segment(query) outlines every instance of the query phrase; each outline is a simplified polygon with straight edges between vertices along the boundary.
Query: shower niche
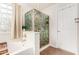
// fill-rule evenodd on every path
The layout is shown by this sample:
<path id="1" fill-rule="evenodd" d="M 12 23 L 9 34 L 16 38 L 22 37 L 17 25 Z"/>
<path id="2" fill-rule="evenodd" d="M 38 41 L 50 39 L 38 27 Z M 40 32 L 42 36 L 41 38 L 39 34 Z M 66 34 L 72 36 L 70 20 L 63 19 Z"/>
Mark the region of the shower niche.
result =
<path id="1" fill-rule="evenodd" d="M 26 31 L 30 31 L 39 32 L 40 34 L 40 48 L 48 44 L 49 42 L 49 16 L 35 9 L 31 10 L 26 13 L 25 14 L 25 29 Z"/>

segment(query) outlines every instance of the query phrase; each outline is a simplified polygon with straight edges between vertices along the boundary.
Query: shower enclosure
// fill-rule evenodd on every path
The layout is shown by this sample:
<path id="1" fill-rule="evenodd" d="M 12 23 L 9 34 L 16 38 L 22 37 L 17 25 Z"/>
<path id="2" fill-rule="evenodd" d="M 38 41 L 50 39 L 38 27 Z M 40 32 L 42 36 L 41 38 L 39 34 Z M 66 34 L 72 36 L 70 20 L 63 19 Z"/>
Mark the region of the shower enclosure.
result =
<path id="1" fill-rule="evenodd" d="M 48 44 L 49 42 L 49 16 L 44 14 L 44 13 L 41 12 L 35 9 L 34 9 L 32 10 L 31 10 L 26 13 L 25 14 L 25 30 L 28 31 L 33 31 L 41 33 L 40 34 L 40 48 Z"/>

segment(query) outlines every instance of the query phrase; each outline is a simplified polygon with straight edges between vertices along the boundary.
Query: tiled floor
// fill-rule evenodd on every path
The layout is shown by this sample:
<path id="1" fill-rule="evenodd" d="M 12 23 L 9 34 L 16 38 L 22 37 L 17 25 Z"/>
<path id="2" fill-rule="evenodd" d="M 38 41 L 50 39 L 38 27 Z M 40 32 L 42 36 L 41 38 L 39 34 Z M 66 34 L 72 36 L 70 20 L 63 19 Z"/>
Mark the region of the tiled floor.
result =
<path id="1" fill-rule="evenodd" d="M 40 53 L 42 55 L 75 55 L 73 53 L 62 50 L 58 48 L 49 47 L 47 48 Z"/>

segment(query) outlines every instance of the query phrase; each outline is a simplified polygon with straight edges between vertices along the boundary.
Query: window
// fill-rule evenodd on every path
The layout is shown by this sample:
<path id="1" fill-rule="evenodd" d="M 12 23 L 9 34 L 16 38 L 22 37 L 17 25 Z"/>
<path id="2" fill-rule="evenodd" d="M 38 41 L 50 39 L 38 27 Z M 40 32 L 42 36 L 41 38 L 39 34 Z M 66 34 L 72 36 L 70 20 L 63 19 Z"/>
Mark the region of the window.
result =
<path id="1" fill-rule="evenodd" d="M 11 27 L 10 24 L 11 26 L 12 13 L 12 4 L 8 3 L 9 4 L 5 3 L 0 3 L 0 32 L 9 32 Z"/>

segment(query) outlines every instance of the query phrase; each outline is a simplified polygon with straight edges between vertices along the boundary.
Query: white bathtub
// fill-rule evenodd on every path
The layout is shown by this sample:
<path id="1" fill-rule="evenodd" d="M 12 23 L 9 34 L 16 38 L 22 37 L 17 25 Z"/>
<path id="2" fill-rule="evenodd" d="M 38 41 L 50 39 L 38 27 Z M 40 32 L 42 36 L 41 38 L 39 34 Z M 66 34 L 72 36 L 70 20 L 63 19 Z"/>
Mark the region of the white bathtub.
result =
<path id="1" fill-rule="evenodd" d="M 12 55 L 34 55 L 35 53 L 35 36 L 34 32 L 27 32 L 27 36 L 26 41 L 12 41 L 8 42 L 8 46 L 9 54 Z"/>
<path id="2" fill-rule="evenodd" d="M 34 45 L 33 42 L 27 41 L 26 42 L 10 42 L 8 43 L 8 50 L 10 55 L 15 55 L 18 54 L 18 55 L 22 53 L 23 56 L 23 53 L 26 55 L 27 55 L 28 53 L 33 54 L 34 53 Z M 30 51 L 33 53 L 30 53 Z M 28 50 L 29 50 L 29 53 Z M 29 50 L 30 49 L 30 50 Z M 24 51 L 24 52 L 23 52 Z"/>
<path id="3" fill-rule="evenodd" d="M 28 43 L 28 41 L 26 42 L 21 42 L 23 43 L 19 42 L 14 42 L 8 43 L 8 50 L 10 55 L 22 54 L 21 53 L 21 51 L 23 55 L 23 51 L 27 53 L 26 54 L 24 53 L 26 56 L 28 53 L 33 54 L 34 52 L 34 46 L 32 45 L 35 45 L 31 42 Z M 32 50 L 32 53 L 28 52 L 28 50 L 31 51 Z M 29 50 L 30 48 L 31 50 Z"/>

